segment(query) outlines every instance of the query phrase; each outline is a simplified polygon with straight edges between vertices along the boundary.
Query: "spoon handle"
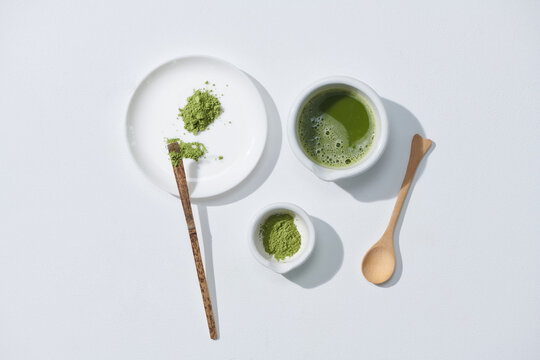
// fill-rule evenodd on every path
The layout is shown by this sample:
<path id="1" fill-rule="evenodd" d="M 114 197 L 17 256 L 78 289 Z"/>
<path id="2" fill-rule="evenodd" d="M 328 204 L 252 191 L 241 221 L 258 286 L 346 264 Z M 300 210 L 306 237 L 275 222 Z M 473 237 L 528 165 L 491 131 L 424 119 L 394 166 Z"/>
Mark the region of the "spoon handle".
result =
<path id="1" fill-rule="evenodd" d="M 421 160 L 432 144 L 432 140 L 423 138 L 419 134 L 415 134 L 412 139 L 410 156 L 407 169 L 397 199 L 392 215 L 385 233 L 389 235 L 393 235 L 395 227 L 403 206 L 413 179 L 417 168 Z M 392 239 L 392 236 L 387 237 Z"/>

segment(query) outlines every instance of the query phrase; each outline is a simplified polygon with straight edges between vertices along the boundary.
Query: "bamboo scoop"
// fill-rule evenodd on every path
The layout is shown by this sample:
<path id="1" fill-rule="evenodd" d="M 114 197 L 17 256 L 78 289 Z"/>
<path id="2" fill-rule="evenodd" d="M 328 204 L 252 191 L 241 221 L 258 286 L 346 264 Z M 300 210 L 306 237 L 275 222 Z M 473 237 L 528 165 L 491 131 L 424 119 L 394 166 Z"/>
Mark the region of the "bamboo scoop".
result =
<path id="1" fill-rule="evenodd" d="M 183 162 L 181 159 L 177 166 L 173 166 L 174 173 L 179 193 L 183 208 L 189 234 L 200 287 L 202 297 L 206 315 L 209 331 L 211 339 L 217 339 L 217 332 L 208 287 L 206 280 L 205 273 L 200 251 L 197 234 L 192 211 L 190 199 Z M 175 142 L 168 145 L 169 154 L 172 152 L 180 152 L 179 144 Z"/>
<path id="2" fill-rule="evenodd" d="M 362 271 L 366 279 L 375 284 L 380 284 L 388 280 L 394 272 L 395 266 L 395 253 L 393 243 L 393 238 L 394 232 L 398 219 L 418 165 L 431 145 L 432 141 L 428 139 L 423 139 L 419 134 L 413 136 L 409 161 L 403 182 L 401 186 L 393 212 L 387 228 L 379 241 L 372 246 L 370 250 L 366 253 L 362 262 Z"/>

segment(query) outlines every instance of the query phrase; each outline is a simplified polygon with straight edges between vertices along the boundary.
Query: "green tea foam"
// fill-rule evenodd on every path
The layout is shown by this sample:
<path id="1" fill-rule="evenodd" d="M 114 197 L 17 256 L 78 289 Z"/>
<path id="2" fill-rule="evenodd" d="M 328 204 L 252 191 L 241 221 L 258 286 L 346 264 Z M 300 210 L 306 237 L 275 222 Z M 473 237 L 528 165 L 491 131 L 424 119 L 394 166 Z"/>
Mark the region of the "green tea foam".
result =
<path id="1" fill-rule="evenodd" d="M 297 121 L 297 135 L 302 148 L 308 157 L 319 165 L 331 168 L 342 168 L 351 166 L 365 157 L 369 152 L 374 142 L 376 127 L 373 111 L 366 100 L 355 92 L 343 90 L 330 90 L 316 95 L 305 104 L 302 109 Z"/>

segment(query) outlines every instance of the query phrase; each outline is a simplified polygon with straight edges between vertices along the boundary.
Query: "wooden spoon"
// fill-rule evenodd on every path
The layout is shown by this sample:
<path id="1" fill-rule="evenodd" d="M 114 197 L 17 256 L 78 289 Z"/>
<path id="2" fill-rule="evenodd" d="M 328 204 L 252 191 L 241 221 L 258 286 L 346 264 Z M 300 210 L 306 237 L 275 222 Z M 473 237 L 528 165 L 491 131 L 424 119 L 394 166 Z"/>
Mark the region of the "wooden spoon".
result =
<path id="1" fill-rule="evenodd" d="M 215 340 L 218 336 L 211 302 L 203 264 L 200 251 L 197 234 L 192 211 L 188 187 L 184 167 L 181 158 L 177 166 L 173 165 L 173 169 L 179 193 L 183 208 L 189 235 L 199 283 L 208 325 L 210 337 Z M 180 148 L 178 143 L 175 142 L 168 145 L 169 154 L 173 152 L 180 152 Z"/>
<path id="2" fill-rule="evenodd" d="M 379 241 L 373 245 L 365 255 L 362 264 L 362 271 L 366 279 L 375 284 L 380 284 L 388 280 L 394 272 L 395 268 L 395 254 L 393 240 L 394 231 L 401 211 L 418 165 L 432 144 L 431 140 L 422 138 L 419 134 L 413 136 L 409 161 L 403 182 L 401 186 L 393 212 L 387 228 Z"/>

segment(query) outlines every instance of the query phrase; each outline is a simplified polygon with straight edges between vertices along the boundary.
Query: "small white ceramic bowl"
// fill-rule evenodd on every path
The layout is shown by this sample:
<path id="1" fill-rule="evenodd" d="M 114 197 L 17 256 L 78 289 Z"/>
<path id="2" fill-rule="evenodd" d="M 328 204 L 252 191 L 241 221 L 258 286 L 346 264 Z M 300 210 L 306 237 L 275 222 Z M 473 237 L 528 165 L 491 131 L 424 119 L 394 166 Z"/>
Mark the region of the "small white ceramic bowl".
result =
<path id="1" fill-rule="evenodd" d="M 326 181 L 334 181 L 340 179 L 354 176 L 365 171 L 373 165 L 381 156 L 385 149 L 388 137 L 388 122 L 386 112 L 382 101 L 375 91 L 366 84 L 353 78 L 341 76 L 328 77 L 315 82 L 303 91 L 293 106 L 290 113 L 288 123 L 288 137 L 290 146 L 293 152 L 303 165 L 312 171 L 320 178 Z M 363 98 L 367 100 L 373 111 L 376 124 L 375 137 L 374 142 L 370 151 L 364 158 L 348 167 L 340 168 L 331 168 L 320 166 L 307 157 L 302 148 L 297 135 L 297 124 L 298 118 L 305 104 L 315 96 L 321 92 L 334 89 L 338 90 L 342 89 L 352 91 L 357 93 Z"/>
<path id="2" fill-rule="evenodd" d="M 315 243 L 315 232 L 314 227 L 307 213 L 296 205 L 288 203 L 276 203 L 267 206 L 259 211 L 256 215 L 249 230 L 248 236 L 250 251 L 257 261 L 266 267 L 278 273 L 283 274 L 299 266 L 307 260 L 312 253 Z M 301 245 L 299 251 L 292 256 L 279 261 L 265 251 L 260 232 L 260 228 L 267 218 L 275 214 L 290 214 L 294 219 L 295 224 L 301 236 Z"/>

